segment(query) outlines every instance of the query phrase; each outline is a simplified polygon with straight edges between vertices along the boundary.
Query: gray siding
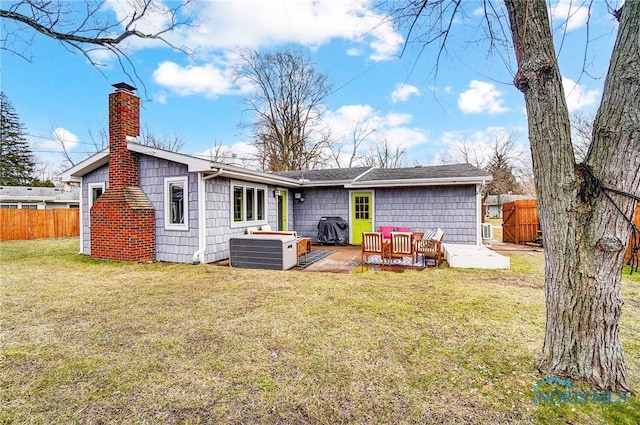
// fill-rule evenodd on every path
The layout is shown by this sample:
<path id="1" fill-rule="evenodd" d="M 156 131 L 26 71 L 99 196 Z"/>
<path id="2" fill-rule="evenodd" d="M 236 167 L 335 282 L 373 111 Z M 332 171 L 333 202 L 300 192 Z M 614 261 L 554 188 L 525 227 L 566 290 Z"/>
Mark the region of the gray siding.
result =
<path id="1" fill-rule="evenodd" d="M 230 253 L 229 248 L 230 248 L 229 241 L 231 237 L 238 236 L 245 234 L 248 226 L 236 227 L 231 227 L 231 179 L 221 177 L 206 180 L 205 190 L 206 240 L 205 262 L 209 263 L 229 258 Z M 275 230 L 277 219 L 277 210 L 276 199 L 273 195 L 273 190 L 276 188 L 268 185 L 266 195 L 267 209 L 266 213 L 267 221 Z M 254 226 L 260 226 L 259 223 Z"/>
<path id="2" fill-rule="evenodd" d="M 381 225 L 407 226 L 417 231 L 434 230 L 439 227 L 446 233 L 445 242 L 475 244 L 477 239 L 476 185 L 465 185 L 463 186 L 440 186 L 393 188 L 363 189 L 357 190 L 363 192 L 370 191 L 374 193 L 374 225 L 376 229 Z M 305 188 L 305 202 L 295 201 L 290 229 L 298 231 L 300 236 L 308 236 L 317 239 L 317 224 L 322 216 L 338 216 L 350 222 L 349 201 L 350 191 L 344 188 Z"/>
<path id="3" fill-rule="evenodd" d="M 292 201 L 290 218 L 289 229 L 297 231 L 299 236 L 304 237 L 311 237 L 314 241 L 317 240 L 317 226 L 321 217 L 332 216 L 340 217 L 349 222 L 349 190 L 342 188 L 304 188 L 305 198 L 305 202 Z M 293 193 L 291 190 L 289 194 L 290 199 L 293 199 Z"/>
<path id="4" fill-rule="evenodd" d="M 80 199 L 80 205 L 82 216 L 82 243 L 81 252 L 86 255 L 90 255 L 91 251 L 90 238 L 90 222 L 89 201 L 90 195 L 88 191 L 89 184 L 105 182 L 105 189 L 108 188 L 108 164 L 97 169 L 83 177 Z"/>
<path id="5" fill-rule="evenodd" d="M 245 234 L 245 228 L 231 228 L 230 189 L 230 180 L 227 178 L 214 178 L 216 179 L 207 180 L 205 188 L 206 196 L 206 241 L 207 249 L 205 255 L 205 262 L 212 262 L 221 260 L 229 257 L 229 240 L 232 236 Z"/>
<path id="6" fill-rule="evenodd" d="M 140 185 L 155 209 L 156 225 L 156 260 L 181 263 L 191 263 L 194 252 L 198 250 L 198 210 L 197 173 L 188 173 L 187 166 L 158 158 L 141 155 L 139 160 L 140 170 Z M 165 230 L 164 190 L 164 177 L 179 177 L 188 175 L 188 230 Z"/>
<path id="7" fill-rule="evenodd" d="M 443 186 L 392 188 L 381 188 L 375 190 L 375 226 L 385 225 L 402 226 L 409 226 L 415 231 L 434 230 L 440 227 L 445 233 L 445 242 L 454 243 L 475 244 L 477 233 L 476 185 L 465 185 L 463 186 Z"/>
<path id="8" fill-rule="evenodd" d="M 444 186 L 359 189 L 374 192 L 374 225 L 409 226 L 418 231 L 440 228 L 446 233 L 445 242 L 476 244 L 478 223 L 477 224 L 476 185 L 462 185 L 458 186 Z M 140 185 L 155 209 L 156 223 L 156 259 L 160 261 L 190 263 L 194 252 L 198 250 L 198 177 L 196 173 L 188 173 L 187 166 L 149 156 L 140 155 Z M 288 192 L 288 230 L 296 230 L 299 236 L 317 239 L 317 225 L 321 217 L 338 216 L 350 222 L 350 190 L 340 187 L 326 188 L 304 188 L 305 202 L 294 201 L 293 190 Z M 205 181 L 205 209 L 206 243 L 205 262 L 213 262 L 229 258 L 229 241 L 231 237 L 245 234 L 247 227 L 231 227 L 230 179 L 217 177 Z M 164 177 L 188 176 L 188 193 L 189 201 L 188 230 L 166 230 L 164 224 Z M 81 200 L 83 245 L 81 249 L 84 254 L 90 254 L 90 238 L 88 200 L 88 185 L 105 181 L 108 188 L 108 166 L 104 166 L 86 175 L 83 179 Z M 267 222 L 275 229 L 277 218 L 277 206 L 273 191 L 275 187 L 267 186 Z"/>

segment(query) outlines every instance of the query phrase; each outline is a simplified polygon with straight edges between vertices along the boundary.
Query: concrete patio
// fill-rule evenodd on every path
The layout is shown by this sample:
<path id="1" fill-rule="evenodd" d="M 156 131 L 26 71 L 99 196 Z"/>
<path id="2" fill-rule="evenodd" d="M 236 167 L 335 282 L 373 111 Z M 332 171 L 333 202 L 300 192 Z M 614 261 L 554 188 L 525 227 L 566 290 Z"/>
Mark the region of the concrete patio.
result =
<path id="1" fill-rule="evenodd" d="M 451 268 L 468 268 L 491 269 L 510 269 L 510 261 L 509 257 L 504 256 L 482 245 L 443 244 L 444 257 Z"/>

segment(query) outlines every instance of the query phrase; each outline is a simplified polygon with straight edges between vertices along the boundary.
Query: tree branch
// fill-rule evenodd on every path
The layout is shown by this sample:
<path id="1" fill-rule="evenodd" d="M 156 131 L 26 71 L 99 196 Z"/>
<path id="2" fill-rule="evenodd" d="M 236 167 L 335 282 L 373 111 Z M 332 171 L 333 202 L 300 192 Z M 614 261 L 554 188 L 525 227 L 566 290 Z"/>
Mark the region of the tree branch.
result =
<path id="1" fill-rule="evenodd" d="M 101 65 L 91 58 L 90 53 L 98 47 L 104 48 L 115 55 L 121 68 L 130 79 L 135 79 L 146 89 L 142 80 L 137 74 L 135 67 L 121 46 L 128 40 L 136 38 L 158 40 L 168 47 L 188 55 L 192 54 L 185 46 L 177 46 L 166 38 L 167 33 L 177 28 L 190 25 L 189 19 L 180 20 L 181 13 L 192 0 L 185 0 L 173 8 L 156 5 L 157 0 L 140 0 L 130 3 L 132 13 L 127 17 L 117 22 L 107 15 L 100 16 L 103 10 L 104 1 L 85 0 L 85 10 L 74 10 L 72 4 L 61 0 L 25 0 L 12 4 L 8 9 L 0 9 L 0 18 L 16 23 L 19 27 L 28 28 L 49 38 L 59 41 L 73 51 L 78 51 L 98 70 Z M 22 41 L 28 45 L 32 44 L 33 40 L 20 40 L 19 29 L 7 30 L 6 37 L 1 40 L 0 50 L 9 51 L 29 61 L 26 55 L 18 51 L 15 41 Z M 156 11 L 167 17 L 165 25 L 152 31 L 143 31 L 138 28 L 144 17 Z"/>

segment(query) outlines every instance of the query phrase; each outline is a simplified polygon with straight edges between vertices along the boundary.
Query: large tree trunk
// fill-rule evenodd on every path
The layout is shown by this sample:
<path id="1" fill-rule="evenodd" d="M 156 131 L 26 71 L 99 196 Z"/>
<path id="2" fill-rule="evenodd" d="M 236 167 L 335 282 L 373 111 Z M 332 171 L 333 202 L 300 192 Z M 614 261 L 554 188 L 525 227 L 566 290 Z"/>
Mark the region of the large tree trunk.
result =
<path id="1" fill-rule="evenodd" d="M 619 322 L 622 305 L 620 286 L 624 251 L 631 229 L 623 214 L 630 218 L 634 207 L 633 199 L 613 194 L 612 201 L 592 183 L 588 169 L 575 166 L 568 112 L 563 91 L 561 77 L 554 50 L 546 2 L 542 0 L 506 0 L 519 69 L 513 83 L 524 93 L 528 117 L 529 134 L 538 199 L 540 223 L 545 243 L 545 290 L 547 313 L 545 340 L 539 368 L 546 374 L 588 381 L 594 388 L 629 391 L 619 334 Z M 630 0 L 623 7 L 618 35 L 605 85 L 603 98 L 594 127 L 593 139 L 586 163 L 604 186 L 639 195 L 640 187 L 640 1 Z M 615 202 L 623 213 L 616 209 Z"/>

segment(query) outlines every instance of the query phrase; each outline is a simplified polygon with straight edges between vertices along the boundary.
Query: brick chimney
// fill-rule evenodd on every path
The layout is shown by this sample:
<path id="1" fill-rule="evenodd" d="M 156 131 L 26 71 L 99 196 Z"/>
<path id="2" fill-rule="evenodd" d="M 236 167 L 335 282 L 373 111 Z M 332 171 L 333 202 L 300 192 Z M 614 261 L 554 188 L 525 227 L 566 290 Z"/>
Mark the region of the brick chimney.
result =
<path id="1" fill-rule="evenodd" d="M 90 213 L 91 258 L 143 262 L 155 260 L 155 210 L 139 185 L 140 175 L 137 155 L 127 149 L 127 137 L 138 137 L 140 130 L 140 99 L 134 94 L 135 88 L 125 83 L 113 84 L 116 90 L 109 95 L 109 184 L 107 189 L 94 203 Z"/>

